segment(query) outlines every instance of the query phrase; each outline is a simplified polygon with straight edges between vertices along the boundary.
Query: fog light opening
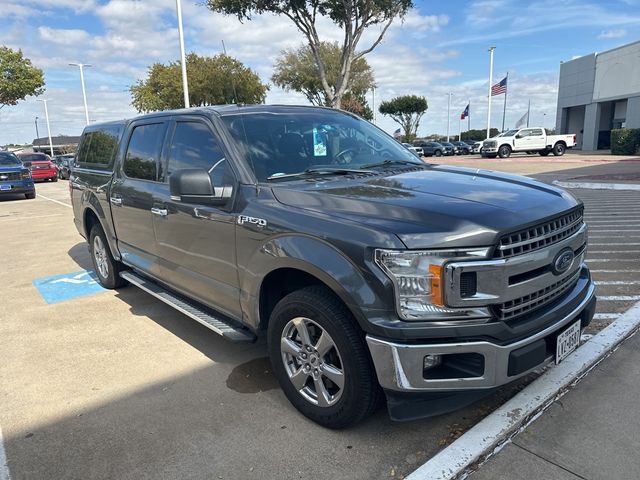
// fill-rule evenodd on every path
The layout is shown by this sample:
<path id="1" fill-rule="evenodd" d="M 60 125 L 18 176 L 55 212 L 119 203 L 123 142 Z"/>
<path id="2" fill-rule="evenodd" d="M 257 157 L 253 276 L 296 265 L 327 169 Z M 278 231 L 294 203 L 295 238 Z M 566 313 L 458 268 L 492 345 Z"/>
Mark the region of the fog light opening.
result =
<path id="1" fill-rule="evenodd" d="M 441 365 L 442 363 L 442 356 L 440 355 L 426 355 L 423 360 L 423 370 L 428 370 L 436 367 Z"/>

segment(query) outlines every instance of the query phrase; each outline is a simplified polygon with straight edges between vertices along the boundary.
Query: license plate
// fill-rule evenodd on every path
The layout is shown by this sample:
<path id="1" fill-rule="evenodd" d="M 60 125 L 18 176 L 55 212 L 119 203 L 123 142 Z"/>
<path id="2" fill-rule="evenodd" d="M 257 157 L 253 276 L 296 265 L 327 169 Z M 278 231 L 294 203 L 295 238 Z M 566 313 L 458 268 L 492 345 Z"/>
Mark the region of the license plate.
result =
<path id="1" fill-rule="evenodd" d="M 565 358 L 577 348 L 580 342 L 580 326 L 581 322 L 577 321 L 559 335 L 557 339 L 556 352 L 556 364 L 560 363 Z"/>
<path id="2" fill-rule="evenodd" d="M 11 190 L 12 186 L 10 185 L 0 185 L 0 190 L 4 191 Z"/>

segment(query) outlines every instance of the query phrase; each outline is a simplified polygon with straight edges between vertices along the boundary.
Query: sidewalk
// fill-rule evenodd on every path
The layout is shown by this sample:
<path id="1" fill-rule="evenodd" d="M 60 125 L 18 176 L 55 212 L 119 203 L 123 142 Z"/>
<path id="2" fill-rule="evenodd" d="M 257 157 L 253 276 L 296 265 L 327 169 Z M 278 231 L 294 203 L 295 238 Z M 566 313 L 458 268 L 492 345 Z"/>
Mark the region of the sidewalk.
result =
<path id="1" fill-rule="evenodd" d="M 607 479 L 634 480 L 640 478 L 640 403 L 640 334 L 636 334 L 586 376 L 579 384 L 551 406 L 544 414 L 517 436 L 502 450 L 467 478 L 473 480 L 546 480 Z"/>

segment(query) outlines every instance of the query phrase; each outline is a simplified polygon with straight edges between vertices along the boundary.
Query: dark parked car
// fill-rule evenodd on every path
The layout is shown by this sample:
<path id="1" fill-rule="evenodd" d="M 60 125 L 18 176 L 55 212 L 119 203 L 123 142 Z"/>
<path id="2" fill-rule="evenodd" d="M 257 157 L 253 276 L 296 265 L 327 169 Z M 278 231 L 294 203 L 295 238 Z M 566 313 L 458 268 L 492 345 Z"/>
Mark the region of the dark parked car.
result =
<path id="1" fill-rule="evenodd" d="M 443 154 L 447 156 L 452 156 L 457 154 L 458 149 L 454 144 L 447 142 L 440 142 L 443 147 L 444 147 L 444 151 Z"/>
<path id="2" fill-rule="evenodd" d="M 74 154 L 67 154 L 65 155 L 61 155 L 54 157 L 54 162 L 56 163 L 58 171 L 58 179 L 69 179 L 74 159 Z"/>
<path id="3" fill-rule="evenodd" d="M 18 156 L 22 163 L 31 170 L 31 174 L 34 181 L 39 180 L 49 180 L 56 183 L 58 179 L 58 172 L 55 164 L 48 155 L 41 153 L 19 153 Z"/>
<path id="4" fill-rule="evenodd" d="M 444 155 L 445 149 L 440 143 L 434 142 L 415 142 L 414 146 L 423 148 L 423 155 L 426 157 L 436 156 L 437 157 Z"/>
<path id="5" fill-rule="evenodd" d="M 25 166 L 16 155 L 10 152 L 0 151 L 0 195 L 9 194 L 24 194 L 29 199 L 35 198 L 35 187 L 32 179 L 30 170 Z"/>
<path id="6" fill-rule="evenodd" d="M 457 146 L 457 154 L 462 155 L 462 154 L 466 155 L 470 153 L 472 148 L 472 146 L 462 141 L 453 141 L 455 142 L 451 142 L 456 148 Z"/>
<path id="7" fill-rule="evenodd" d="M 525 177 L 424 163 L 391 137 L 358 116 L 337 110 L 314 107 L 254 105 L 231 105 L 151 113 L 129 120 L 85 127 L 70 180 L 75 225 L 86 239 L 99 283 L 108 289 L 133 284 L 233 342 L 250 342 L 265 336 L 273 372 L 288 399 L 300 412 L 326 427 L 341 428 L 361 420 L 376 410 L 384 392 L 391 418 L 407 420 L 441 413 L 466 405 L 554 360 L 560 361 L 579 345 L 581 331 L 593 320 L 596 291 L 585 262 L 587 235 L 582 203 L 559 188 Z M 260 395 L 249 401 L 265 401 Z"/>

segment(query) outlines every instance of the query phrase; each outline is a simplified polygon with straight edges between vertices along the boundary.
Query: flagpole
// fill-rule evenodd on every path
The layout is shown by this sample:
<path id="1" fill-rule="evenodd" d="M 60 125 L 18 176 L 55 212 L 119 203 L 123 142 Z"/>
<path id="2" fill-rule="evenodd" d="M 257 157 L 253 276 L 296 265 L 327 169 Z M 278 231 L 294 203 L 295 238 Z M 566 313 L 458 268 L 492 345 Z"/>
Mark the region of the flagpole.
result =
<path id="1" fill-rule="evenodd" d="M 458 141 L 461 141 L 461 123 L 462 121 L 460 117 L 459 120 L 459 136 Z"/>
<path id="2" fill-rule="evenodd" d="M 451 97 L 452 93 L 450 91 L 448 94 L 448 101 L 447 120 L 447 142 L 449 142 L 450 138 L 450 109 Z"/>
<path id="3" fill-rule="evenodd" d="M 528 104 L 527 121 L 527 127 L 529 127 L 530 110 L 530 98 Z"/>
<path id="4" fill-rule="evenodd" d="M 491 102 L 492 98 L 491 93 L 493 78 L 493 65 L 494 51 L 496 47 L 490 47 L 489 51 L 490 53 L 490 67 L 489 74 L 488 97 L 488 105 L 487 122 L 487 126 L 486 137 L 490 139 L 490 131 L 491 109 Z"/>
<path id="5" fill-rule="evenodd" d="M 507 71 L 506 77 L 505 90 L 504 104 L 503 113 L 502 130 L 504 133 L 505 129 L 505 125 L 506 107 L 507 100 L 508 86 L 508 73 Z"/>
<path id="6" fill-rule="evenodd" d="M 468 124 L 468 131 L 470 131 L 470 114 L 471 110 L 470 105 L 470 98 L 468 102 L 469 109 L 468 116 L 467 114 Z"/>

